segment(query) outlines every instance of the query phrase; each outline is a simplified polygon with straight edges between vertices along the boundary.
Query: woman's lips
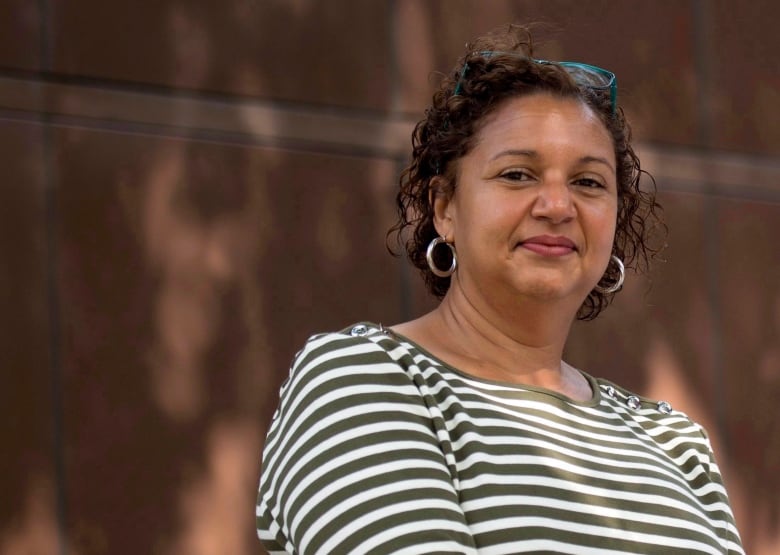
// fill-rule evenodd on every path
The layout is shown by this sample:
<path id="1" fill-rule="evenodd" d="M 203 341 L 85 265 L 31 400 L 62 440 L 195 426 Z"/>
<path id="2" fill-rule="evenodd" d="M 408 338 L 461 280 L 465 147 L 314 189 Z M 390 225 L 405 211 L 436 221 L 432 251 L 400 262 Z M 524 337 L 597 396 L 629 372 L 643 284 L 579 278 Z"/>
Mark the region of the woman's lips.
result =
<path id="1" fill-rule="evenodd" d="M 570 254 L 576 251 L 576 246 L 573 241 L 565 237 L 557 236 L 535 236 L 520 242 L 520 246 L 542 256 L 558 257 Z"/>

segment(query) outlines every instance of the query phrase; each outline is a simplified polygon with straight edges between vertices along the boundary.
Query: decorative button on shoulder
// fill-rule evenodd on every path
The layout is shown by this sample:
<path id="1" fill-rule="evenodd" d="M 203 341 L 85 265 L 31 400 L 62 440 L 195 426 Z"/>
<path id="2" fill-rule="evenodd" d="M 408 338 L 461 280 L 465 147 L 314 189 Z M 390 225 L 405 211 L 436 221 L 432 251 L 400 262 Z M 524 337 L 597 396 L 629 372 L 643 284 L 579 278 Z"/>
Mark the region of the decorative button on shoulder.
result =
<path id="1" fill-rule="evenodd" d="M 640 408 L 641 407 L 641 403 L 639 398 L 634 395 L 632 395 L 627 398 L 626 402 L 629 408 L 636 410 Z"/>
<path id="2" fill-rule="evenodd" d="M 351 329 L 350 334 L 352 336 L 364 336 L 368 334 L 368 327 L 362 324 L 360 324 L 355 326 Z"/>
<path id="3" fill-rule="evenodd" d="M 671 404 L 666 401 L 660 401 L 657 406 L 658 411 L 664 414 L 669 414 L 672 412 L 672 408 Z"/>

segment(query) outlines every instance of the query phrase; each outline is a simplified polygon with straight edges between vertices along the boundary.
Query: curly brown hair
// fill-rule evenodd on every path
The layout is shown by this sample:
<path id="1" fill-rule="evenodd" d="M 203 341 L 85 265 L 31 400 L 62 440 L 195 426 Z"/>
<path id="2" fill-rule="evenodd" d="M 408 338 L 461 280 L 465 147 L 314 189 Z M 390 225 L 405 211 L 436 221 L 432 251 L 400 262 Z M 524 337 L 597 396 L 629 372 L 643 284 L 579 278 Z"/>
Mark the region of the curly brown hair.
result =
<path id="1" fill-rule="evenodd" d="M 506 30 L 485 35 L 467 45 L 467 52 L 443 79 L 424 118 L 416 125 L 412 137 L 412 160 L 400 176 L 400 188 L 396 199 L 398 219 L 388 233 L 388 239 L 393 235 L 406 252 L 413 265 L 421 271 L 428 290 L 439 299 L 445 295 L 450 285 L 450 278 L 433 275 L 426 261 L 426 247 L 438 234 L 434 226 L 434 211 L 428 197 L 432 179 L 439 176 L 438 184 L 444 183 L 445 192 L 451 194 L 456 186 L 457 161 L 469 152 L 482 121 L 508 98 L 543 92 L 566 98 L 575 98 L 585 103 L 596 113 L 612 136 L 617 164 L 618 208 L 615 237 L 612 254 L 623 260 L 626 266 L 641 271 L 647 271 L 649 259 L 662 250 L 652 245 L 650 237 L 655 228 L 664 227 L 657 215 L 660 205 L 656 202 L 654 179 L 640 168 L 640 162 L 631 146 L 631 130 L 622 110 L 605 91 L 579 84 L 564 66 L 534 59 L 531 32 L 526 26 L 510 25 Z M 606 294 L 593 289 L 577 312 L 577 319 L 588 320 L 595 318 L 611 301 L 615 294 Z M 619 270 L 610 263 L 599 284 L 606 288 L 617 280 Z M 650 187 L 646 190 L 640 189 L 641 175 L 649 176 Z M 448 267 L 449 261 L 443 260 L 440 267 Z"/>

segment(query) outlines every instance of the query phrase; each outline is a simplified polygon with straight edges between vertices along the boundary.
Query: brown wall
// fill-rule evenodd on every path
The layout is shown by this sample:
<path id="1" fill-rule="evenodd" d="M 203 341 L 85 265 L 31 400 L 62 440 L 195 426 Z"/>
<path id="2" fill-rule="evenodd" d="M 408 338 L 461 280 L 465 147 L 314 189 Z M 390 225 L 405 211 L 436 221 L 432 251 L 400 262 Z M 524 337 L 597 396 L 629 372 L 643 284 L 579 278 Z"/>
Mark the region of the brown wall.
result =
<path id="1" fill-rule="evenodd" d="M 1 360 L 0 555 L 69 553 L 257 554 L 252 507 L 264 432 L 291 358 L 308 335 L 366 319 L 391 324 L 432 307 L 412 270 L 384 250 L 384 234 L 393 217 L 393 189 L 407 153 L 411 129 L 432 91 L 430 72 L 447 70 L 469 38 L 508 21 L 546 21 L 539 58 L 583 60 L 614 70 L 647 167 L 656 177 L 670 230 L 667 260 L 643 278 L 632 276 L 612 307 L 595 322 L 575 325 L 568 351 L 571 363 L 652 396 L 668 399 L 708 427 L 725 474 L 746 546 L 753 555 L 780 552 L 780 249 L 780 125 L 780 40 L 775 28 L 780 9 L 775 1 L 383 0 L 61 1 L 3 0 L 0 12 L 0 253 Z"/>

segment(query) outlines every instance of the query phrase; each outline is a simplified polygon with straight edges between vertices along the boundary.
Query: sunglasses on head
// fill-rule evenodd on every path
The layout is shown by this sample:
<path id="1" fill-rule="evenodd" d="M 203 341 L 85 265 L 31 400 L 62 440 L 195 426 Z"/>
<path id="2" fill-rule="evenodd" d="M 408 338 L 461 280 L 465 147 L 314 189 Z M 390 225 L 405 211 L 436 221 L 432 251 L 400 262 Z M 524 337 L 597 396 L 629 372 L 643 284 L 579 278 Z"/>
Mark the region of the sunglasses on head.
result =
<path id="1" fill-rule="evenodd" d="M 612 111 L 613 115 L 616 109 L 617 89 L 617 80 L 614 73 L 599 67 L 579 62 L 553 61 L 533 59 L 533 62 L 544 65 L 555 65 L 564 69 L 574 80 L 580 86 L 599 91 L 609 91 Z M 455 97 L 460 93 L 463 79 L 470 66 L 466 61 L 461 72 L 453 94 Z M 513 52 L 489 51 L 482 51 L 478 53 L 481 57 L 489 58 L 495 55 L 506 55 L 521 56 Z"/>

